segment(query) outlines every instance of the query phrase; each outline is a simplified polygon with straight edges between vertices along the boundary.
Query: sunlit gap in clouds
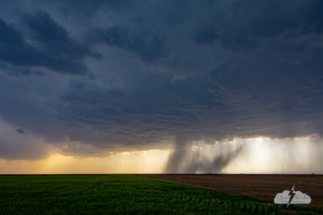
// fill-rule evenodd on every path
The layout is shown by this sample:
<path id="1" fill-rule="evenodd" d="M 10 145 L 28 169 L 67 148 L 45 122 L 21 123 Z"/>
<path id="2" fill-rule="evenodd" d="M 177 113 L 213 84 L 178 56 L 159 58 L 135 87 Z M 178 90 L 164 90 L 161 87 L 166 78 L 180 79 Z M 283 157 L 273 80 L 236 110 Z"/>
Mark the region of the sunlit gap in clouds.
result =
<path id="1" fill-rule="evenodd" d="M 152 150 L 150 151 L 117 153 L 117 154 L 107 157 L 95 158 L 78 158 L 70 156 L 66 156 L 56 153 L 55 153 L 50 157 L 46 159 L 33 161 L 23 160 L 9 161 L 0 159 L 0 174 L 99 174 L 142 173 L 163 173 L 165 163 L 169 155 L 170 151 L 164 150 Z"/>
<path id="2" fill-rule="evenodd" d="M 273 173 L 300 174 L 323 173 L 323 169 L 321 165 L 322 161 L 323 148 L 321 144 L 321 138 L 314 135 L 310 136 L 296 138 L 280 139 L 259 138 L 243 140 L 236 140 L 245 142 L 245 148 L 239 157 L 228 165 L 223 171 L 230 173 Z"/>
<path id="3" fill-rule="evenodd" d="M 298 174 L 323 173 L 323 169 L 320 163 L 322 163 L 323 146 L 320 144 L 321 140 L 317 135 L 310 136 L 284 139 L 272 139 L 265 137 L 260 137 L 248 139 L 243 139 L 237 138 L 230 140 L 215 141 L 212 145 L 205 144 L 205 141 L 193 141 L 182 148 L 175 151 L 171 154 L 164 172 L 175 173 L 253 173 L 266 174 L 285 173 L 290 174 L 294 173 Z"/>

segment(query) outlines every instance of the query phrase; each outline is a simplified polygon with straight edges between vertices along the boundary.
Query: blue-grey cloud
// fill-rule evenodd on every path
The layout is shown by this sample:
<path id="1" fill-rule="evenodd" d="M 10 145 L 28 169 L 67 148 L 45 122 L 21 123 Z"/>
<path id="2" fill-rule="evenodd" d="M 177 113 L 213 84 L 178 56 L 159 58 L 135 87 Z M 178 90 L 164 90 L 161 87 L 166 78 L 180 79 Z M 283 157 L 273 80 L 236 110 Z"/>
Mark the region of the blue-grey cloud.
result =
<path id="1" fill-rule="evenodd" d="M 26 68 L 19 68 L 11 67 L 6 64 L 0 64 L 0 72 L 1 72 L 5 75 L 9 77 L 13 77 L 17 78 L 21 77 L 34 75 L 39 76 L 43 76 L 45 75 L 44 72 L 43 72 L 39 70 L 34 70 Z"/>
<path id="2" fill-rule="evenodd" d="M 128 27 L 120 26 L 114 26 L 110 28 L 104 29 L 91 29 L 87 36 L 87 39 L 90 44 L 101 44 L 118 47 L 134 55 L 140 59 L 146 62 L 156 62 L 161 58 L 167 56 L 165 45 L 165 36 L 157 35 L 153 32 L 147 31 L 147 29 L 141 29 L 142 22 L 146 22 L 141 17 L 137 17 L 132 20 L 132 26 L 126 26 Z"/>
<path id="3" fill-rule="evenodd" d="M 213 26 L 211 26 L 209 27 L 204 29 L 200 29 L 196 30 L 197 31 L 192 34 L 192 40 L 195 44 L 199 45 L 206 44 L 211 44 L 217 40 L 219 36 L 219 30 Z"/>
<path id="4" fill-rule="evenodd" d="M 85 75 L 89 72 L 83 62 L 86 56 L 100 59 L 103 57 L 97 52 L 93 51 L 84 45 L 80 44 L 70 37 L 66 29 L 57 23 L 45 12 L 36 12 L 34 15 L 26 14 L 21 17 L 33 34 L 29 41 L 14 25 L 8 25 L 4 20 L 0 18 L 0 33 L 1 31 L 0 42 L 1 49 L 0 54 L 0 61 L 14 66 L 27 67 L 44 67 L 56 72 L 63 74 Z M 21 70 L 28 73 L 28 69 Z M 35 73 L 36 75 L 41 73 Z"/>
<path id="5" fill-rule="evenodd" d="M 68 32 L 65 28 L 54 21 L 49 15 L 49 14 L 43 11 L 38 11 L 33 15 L 27 14 L 22 16 L 23 21 L 25 22 L 27 26 L 33 33 L 32 39 L 36 41 L 41 43 L 54 55 L 65 55 L 69 58 L 74 61 L 79 61 L 84 60 L 85 56 L 93 57 L 97 59 L 101 59 L 102 57 L 99 53 L 94 51 L 90 49 L 84 45 L 71 38 Z"/>

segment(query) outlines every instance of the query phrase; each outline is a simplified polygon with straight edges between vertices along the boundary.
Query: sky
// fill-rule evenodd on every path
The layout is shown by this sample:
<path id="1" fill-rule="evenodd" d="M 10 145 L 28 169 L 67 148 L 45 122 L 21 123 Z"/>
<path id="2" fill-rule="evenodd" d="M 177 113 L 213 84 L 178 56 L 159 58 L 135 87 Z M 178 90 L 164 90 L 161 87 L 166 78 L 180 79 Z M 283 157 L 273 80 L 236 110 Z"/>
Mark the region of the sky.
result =
<path id="1" fill-rule="evenodd" d="M 0 174 L 40 173 L 305 173 L 323 173 L 323 144 L 323 2 L 319 0 L 256 1 L 225 0 L 221 1 L 157 1 L 145 0 L 139 1 L 113 0 L 75 1 L 16 0 L 0 2 Z"/>

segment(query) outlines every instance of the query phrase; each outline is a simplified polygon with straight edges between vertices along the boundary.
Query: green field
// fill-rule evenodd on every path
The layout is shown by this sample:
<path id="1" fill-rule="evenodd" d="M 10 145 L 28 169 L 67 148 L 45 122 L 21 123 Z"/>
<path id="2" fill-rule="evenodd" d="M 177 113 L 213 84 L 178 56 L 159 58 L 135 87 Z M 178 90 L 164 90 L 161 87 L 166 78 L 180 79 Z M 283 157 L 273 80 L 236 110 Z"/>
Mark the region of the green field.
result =
<path id="1" fill-rule="evenodd" d="M 161 180 L 129 175 L 55 175 L 29 176 L 0 176 L 0 214 L 6 215 L 31 214 L 69 214 L 141 214 L 226 214 L 230 215 L 239 214 L 280 214 L 277 205 L 268 205 L 260 202 L 260 201 L 247 196 L 234 196 L 199 187 Z"/>

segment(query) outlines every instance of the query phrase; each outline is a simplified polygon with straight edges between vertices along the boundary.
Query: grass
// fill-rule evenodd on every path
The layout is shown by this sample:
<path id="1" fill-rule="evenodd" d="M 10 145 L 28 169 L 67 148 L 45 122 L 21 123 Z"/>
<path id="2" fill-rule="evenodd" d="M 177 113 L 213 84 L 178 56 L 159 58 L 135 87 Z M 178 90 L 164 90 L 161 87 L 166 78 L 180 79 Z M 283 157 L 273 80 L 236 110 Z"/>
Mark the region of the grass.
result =
<path id="1" fill-rule="evenodd" d="M 268 205 L 263 203 L 258 200 L 248 196 L 236 196 L 222 193 L 199 187 L 161 180 L 129 175 L 53 175 L 31 176 L 0 176 L 0 214 L 10 215 L 27 214 L 52 214 L 67 214 L 69 215 L 76 214 L 80 215 L 85 214 L 224 214 L 280 214 L 277 205 Z"/>

